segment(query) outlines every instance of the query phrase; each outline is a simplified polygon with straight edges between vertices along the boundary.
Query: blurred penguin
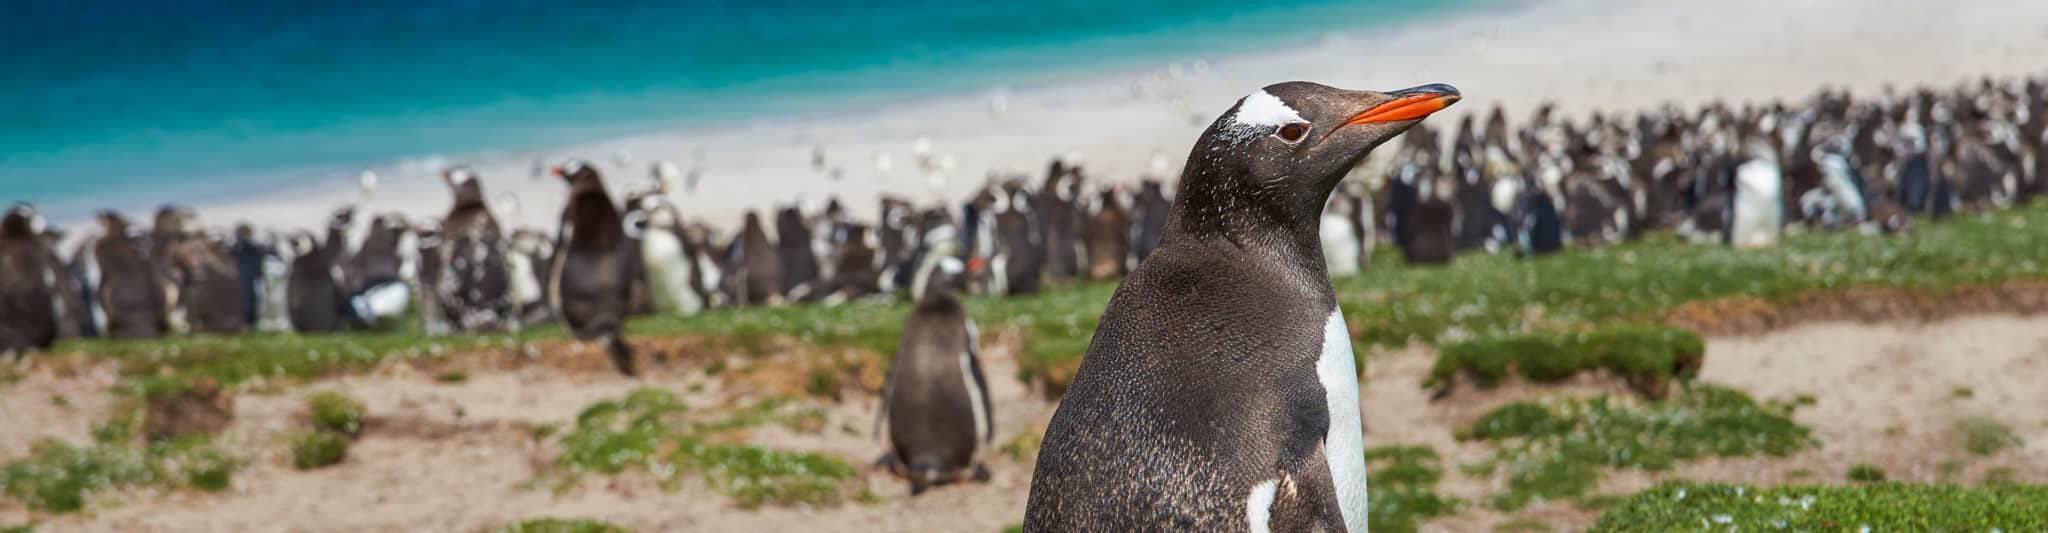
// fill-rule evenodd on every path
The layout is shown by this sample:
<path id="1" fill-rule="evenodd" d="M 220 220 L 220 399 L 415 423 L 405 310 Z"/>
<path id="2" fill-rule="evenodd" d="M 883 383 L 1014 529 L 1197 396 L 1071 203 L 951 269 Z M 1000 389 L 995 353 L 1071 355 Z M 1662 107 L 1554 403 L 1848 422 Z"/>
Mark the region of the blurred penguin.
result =
<path id="1" fill-rule="evenodd" d="M 946 244 L 934 249 L 916 277 L 925 285 L 905 327 L 885 383 L 878 425 L 887 422 L 890 448 L 878 462 L 891 473 L 909 481 L 911 495 L 918 495 L 935 486 L 966 480 L 987 481 L 990 475 L 979 456 L 992 442 L 994 430 L 990 396 L 979 358 L 978 331 L 957 297 L 966 273 L 963 263 L 955 257 L 958 245 Z"/>
<path id="2" fill-rule="evenodd" d="M 624 340 L 623 327 L 630 310 L 634 282 L 639 279 L 639 266 L 635 251 L 636 245 L 627 238 L 620 214 L 595 167 L 577 159 L 554 169 L 554 174 L 566 181 L 570 189 L 569 201 L 562 214 L 548 276 L 547 295 L 555 314 L 578 340 L 599 342 L 605 346 L 617 370 L 627 376 L 637 375 L 631 348 Z"/>
<path id="3" fill-rule="evenodd" d="M 58 337 L 59 324 L 64 321 L 61 300 L 63 296 L 58 284 L 63 275 L 61 264 L 51 262 L 53 256 L 40 236 L 39 217 L 31 206 L 18 204 L 8 210 L 0 222 L 0 356 L 18 355 L 49 348 Z"/>
<path id="4" fill-rule="evenodd" d="M 96 300 L 98 330 L 105 336 L 115 339 L 152 339 L 162 336 L 169 328 L 163 278 L 156 266 L 151 263 L 145 249 L 131 233 L 127 220 L 114 212 L 106 211 L 99 215 L 101 233 L 93 245 L 98 277 Z"/>
<path id="5" fill-rule="evenodd" d="M 438 240 L 434 247 L 436 257 L 432 262 L 437 271 L 430 276 L 434 283 L 427 290 L 435 301 L 434 305 L 451 331 L 470 333 L 515 331 L 520 327 L 517 310 L 510 298 L 511 274 L 507 258 L 507 236 L 486 204 L 480 177 L 467 167 L 458 167 L 443 170 L 442 177 L 453 193 L 453 202 L 436 233 Z"/>

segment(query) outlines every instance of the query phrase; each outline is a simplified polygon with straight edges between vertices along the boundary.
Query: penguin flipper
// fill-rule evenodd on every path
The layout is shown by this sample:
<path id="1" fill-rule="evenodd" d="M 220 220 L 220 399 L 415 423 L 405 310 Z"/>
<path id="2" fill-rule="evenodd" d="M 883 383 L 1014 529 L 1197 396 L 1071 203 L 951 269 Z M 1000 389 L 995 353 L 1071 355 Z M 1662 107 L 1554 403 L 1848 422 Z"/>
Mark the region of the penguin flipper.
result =
<path id="1" fill-rule="evenodd" d="M 981 402 L 981 411 L 989 422 L 986 432 L 981 436 L 984 444 L 992 443 L 995 431 L 993 420 L 992 402 L 991 396 L 980 360 L 979 339 L 971 319 L 967 324 L 968 329 L 967 364 L 973 384 L 981 393 L 974 396 Z"/>

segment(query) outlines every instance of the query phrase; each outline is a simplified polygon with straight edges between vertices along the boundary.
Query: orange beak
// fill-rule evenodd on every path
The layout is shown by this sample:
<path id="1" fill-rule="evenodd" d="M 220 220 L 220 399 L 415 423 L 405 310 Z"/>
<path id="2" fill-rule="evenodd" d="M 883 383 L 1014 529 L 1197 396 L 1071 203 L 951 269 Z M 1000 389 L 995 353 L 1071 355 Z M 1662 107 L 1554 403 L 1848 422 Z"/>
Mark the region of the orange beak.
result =
<path id="1" fill-rule="evenodd" d="M 551 166 L 549 171 L 550 175 L 558 177 L 567 177 L 562 166 L 557 165 L 555 166 Z"/>
<path id="2" fill-rule="evenodd" d="M 1356 115 L 1345 122 L 1343 126 L 1403 121 L 1420 119 L 1447 108 L 1461 99 L 1461 93 L 1454 87 L 1444 84 L 1431 84 L 1388 93 L 1396 99 L 1375 106 Z"/>

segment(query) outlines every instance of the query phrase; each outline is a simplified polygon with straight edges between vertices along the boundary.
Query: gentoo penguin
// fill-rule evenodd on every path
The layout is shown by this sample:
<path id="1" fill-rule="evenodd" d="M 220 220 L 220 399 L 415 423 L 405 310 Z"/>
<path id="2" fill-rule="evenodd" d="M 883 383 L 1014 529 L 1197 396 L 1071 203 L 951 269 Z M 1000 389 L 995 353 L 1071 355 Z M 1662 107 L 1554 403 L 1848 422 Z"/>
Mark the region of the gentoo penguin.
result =
<path id="1" fill-rule="evenodd" d="M 1120 278 L 1129 269 L 1130 229 L 1130 219 L 1123 205 L 1120 191 L 1115 187 L 1106 187 L 1097 193 L 1097 197 L 1090 207 L 1092 211 L 1086 228 L 1087 238 L 1085 247 L 1087 267 L 1086 274 L 1089 281 L 1102 281 Z"/>
<path id="2" fill-rule="evenodd" d="M 58 251 L 65 240 L 65 233 L 61 229 L 47 226 L 39 216 L 31 217 L 31 227 L 44 226 L 39 235 L 42 239 L 47 262 L 56 269 L 55 289 L 57 301 L 54 307 L 55 316 L 58 321 L 57 330 L 58 340 L 84 338 L 89 328 L 90 318 L 82 284 L 71 264 L 59 255 Z"/>
<path id="3" fill-rule="evenodd" d="M 230 247 L 237 275 L 237 283 L 242 299 L 244 324 L 250 328 L 256 328 L 262 315 L 265 266 L 277 253 L 273 246 L 257 241 L 254 228 L 246 223 L 238 223 L 234 230 L 234 240 Z"/>
<path id="4" fill-rule="evenodd" d="M 1036 294 L 1042 286 L 1045 248 L 1033 205 L 1034 197 L 1019 181 L 1003 185 L 993 201 L 995 247 L 990 259 L 991 293 L 1002 295 Z"/>
<path id="5" fill-rule="evenodd" d="M 1737 248 L 1758 248 L 1776 246 L 1782 231 L 1784 210 L 1781 194 L 1783 184 L 1778 152 L 1770 139 L 1762 137 L 1752 137 L 1744 144 L 1744 154 L 1748 159 L 1736 168 L 1734 188 L 1728 227 L 1728 242 Z"/>
<path id="6" fill-rule="evenodd" d="M 49 260 L 54 256 L 49 253 L 37 227 L 38 217 L 31 206 L 19 204 L 9 209 L 0 222 L 0 356 L 15 355 L 48 348 L 58 337 L 59 323 L 64 320 L 60 312 L 61 292 L 58 285 L 64 272 L 60 265 Z"/>
<path id="7" fill-rule="evenodd" d="M 442 177 L 453 193 L 453 203 L 436 233 L 438 241 L 434 247 L 438 256 L 431 262 L 439 270 L 430 275 L 434 282 L 428 290 L 441 317 L 452 331 L 473 332 L 518 330 L 517 309 L 510 299 L 511 274 L 508 265 L 506 236 L 486 204 L 480 178 L 468 167 L 455 167 L 443 171 Z"/>
<path id="8" fill-rule="evenodd" d="M 1333 192 L 1325 207 L 1320 219 L 1319 239 L 1328 273 L 1333 278 L 1354 276 L 1361 272 L 1367 260 L 1363 257 L 1368 253 L 1367 243 L 1351 220 L 1359 214 L 1355 211 L 1362 202 L 1347 191 L 1338 190 Z"/>
<path id="9" fill-rule="evenodd" d="M 1049 165 L 1048 174 L 1034 203 L 1042 230 L 1045 255 L 1045 274 L 1057 282 L 1064 282 L 1077 278 L 1081 272 L 1081 227 L 1084 216 L 1078 205 L 1081 177 L 1078 169 L 1069 167 L 1062 160 L 1055 160 Z"/>
<path id="10" fill-rule="evenodd" d="M 776 210 L 776 254 L 782 264 L 782 280 L 779 292 L 792 300 L 801 300 L 819 280 L 820 265 L 813 241 L 811 230 L 806 223 L 801 210 L 794 205 Z"/>
<path id="11" fill-rule="evenodd" d="M 733 272 L 731 287 L 738 305 L 745 306 L 779 305 L 783 302 L 782 287 L 782 262 L 776 248 L 763 227 L 759 215 L 749 209 L 744 215 L 740 234 L 735 237 L 727 252 L 727 270 Z"/>
<path id="12" fill-rule="evenodd" d="M 547 289 L 548 299 L 556 314 L 578 340 L 597 340 L 605 345 L 617 369 L 628 377 L 636 374 L 631 350 L 623 338 L 623 326 L 628 315 L 634 280 L 639 278 L 639 264 L 633 253 L 636 245 L 627 238 L 621 217 L 594 166 L 575 160 L 555 169 L 553 173 L 566 181 L 571 189 L 568 204 L 562 213 L 555 250 L 552 254 Z"/>
<path id="13" fill-rule="evenodd" d="M 1455 255 L 1458 214 L 1451 181 L 1436 174 L 1432 167 L 1425 165 L 1410 165 L 1404 172 L 1411 172 L 1418 168 L 1425 177 L 1415 179 L 1416 200 L 1403 230 L 1400 249 L 1410 265 L 1441 265 L 1450 263 Z"/>
<path id="14" fill-rule="evenodd" d="M 506 258 L 510 277 L 509 297 L 518 314 L 523 327 L 547 322 L 553 315 L 552 304 L 547 300 L 544 288 L 548 280 L 554 244 L 550 238 L 540 231 L 529 228 L 514 229 Z"/>
<path id="15" fill-rule="evenodd" d="M 1367 498 L 1356 368 L 1347 331 L 1318 246 L 1317 223 L 1327 196 L 1358 160 L 1382 143 L 1459 99 L 1456 89 L 1432 84 L 1390 93 L 1341 90 L 1313 83 L 1287 82 L 1256 90 L 1223 114 L 1194 143 L 1159 251 L 1128 276 L 1112 297 L 1083 361 L 1046 432 L 1035 470 L 1024 525 L 1025 531 L 1366 531 Z"/>
<path id="16" fill-rule="evenodd" d="M 403 314 L 412 299 L 406 271 L 413 266 L 407 264 L 405 241 L 409 239 L 410 229 L 403 217 L 397 214 L 385 214 L 374 217 L 355 253 L 350 256 L 343 270 L 345 274 L 344 290 L 348 294 L 351 312 L 356 319 L 368 324 L 375 325 Z"/>
<path id="17" fill-rule="evenodd" d="M 346 298 L 339 269 L 334 260 L 345 243 L 331 235 L 325 242 L 318 242 L 308 233 L 300 232 L 291 237 L 288 248 L 291 255 L 289 280 L 286 289 L 288 316 L 293 329 L 302 333 L 318 333 L 339 331 L 346 324 Z"/>
<path id="18" fill-rule="evenodd" d="M 665 198 L 667 189 L 666 182 L 657 181 L 655 188 L 628 198 L 627 226 L 638 228 L 641 268 L 648 281 L 650 296 L 657 312 L 690 315 L 698 313 L 708 307 L 709 299 L 696 258 L 699 254 L 694 242 L 686 237 L 679 210 Z"/>
<path id="19" fill-rule="evenodd" d="M 159 271 L 148 258 L 145 250 L 130 233 L 128 222 L 118 214 L 108 211 L 98 215 L 102 232 L 93 245 L 93 254 L 98 275 L 96 302 L 98 329 L 104 336 L 115 339 L 152 339 L 162 336 L 169 328 L 163 279 Z"/>
<path id="20" fill-rule="evenodd" d="M 247 329 L 238 272 L 234 259 L 225 240 L 209 236 L 183 238 L 169 249 L 173 280 L 178 296 L 177 306 L 193 332 L 216 334 L 235 334 Z"/>
<path id="21" fill-rule="evenodd" d="M 991 443 L 994 433 L 990 397 L 980 361 L 977 329 L 957 296 L 966 272 L 962 262 L 949 254 L 933 254 L 926 260 L 926 290 L 906 322 L 884 388 L 880 415 L 888 425 L 889 447 L 879 463 L 893 474 L 909 480 L 911 495 L 920 494 L 931 487 L 968 479 L 985 482 L 990 474 L 978 457 Z"/>
<path id="22" fill-rule="evenodd" d="M 1170 200 L 1166 197 L 1162 183 L 1155 179 L 1145 179 L 1141 183 L 1134 202 L 1133 211 L 1135 222 L 1132 243 L 1134 257 L 1141 262 L 1156 249 L 1170 209 Z"/>
<path id="23" fill-rule="evenodd" d="M 841 237 L 834 239 L 839 242 L 830 255 L 832 277 L 814 294 L 819 301 L 835 303 L 872 296 L 881 293 L 881 255 L 877 241 L 867 225 L 858 223 L 846 223 L 840 227 Z"/>

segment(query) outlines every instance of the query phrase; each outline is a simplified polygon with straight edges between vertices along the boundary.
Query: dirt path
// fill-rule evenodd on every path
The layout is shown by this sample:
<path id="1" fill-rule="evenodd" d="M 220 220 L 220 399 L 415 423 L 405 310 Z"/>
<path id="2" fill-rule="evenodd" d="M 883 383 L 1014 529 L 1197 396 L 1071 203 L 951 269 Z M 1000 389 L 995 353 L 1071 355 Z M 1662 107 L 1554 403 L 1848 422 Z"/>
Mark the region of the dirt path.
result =
<path id="1" fill-rule="evenodd" d="M 274 394 L 244 394 L 237 401 L 237 421 L 221 439 L 250 461 L 227 494 L 129 492 L 95 501 L 84 514 L 55 517 L 43 524 L 48 531 L 476 531 L 530 516 L 595 517 L 642 531 L 996 531 L 1021 519 L 1031 463 L 990 452 L 992 483 L 945 488 L 911 500 L 900 481 L 865 471 L 861 481 L 879 500 L 822 509 L 736 510 L 724 496 L 692 483 L 669 493 L 638 477 L 594 478 L 563 494 L 523 487 L 554 454 L 549 443 L 534 440 L 533 427 L 571 422 L 581 408 L 645 385 L 675 390 L 694 406 L 719 403 L 722 385 L 694 368 L 674 368 L 639 381 L 539 367 L 477 373 L 456 384 L 394 366 L 370 375 L 334 379 Z M 1812 324 L 1763 335 L 1711 339 L 1703 379 L 1744 389 L 1760 399 L 1811 396 L 1817 403 L 1796 413 L 1825 445 L 1787 459 L 1707 460 L 1658 476 L 1624 472 L 1610 476 L 1601 491 L 1621 494 L 1670 477 L 1763 483 L 1836 483 L 1850 464 L 1873 463 L 1900 480 L 1974 482 L 1996 472 L 2027 482 L 2048 482 L 2048 387 L 2048 318 L 1980 316 L 1917 325 Z M 1435 402 L 1418 385 L 1433 361 L 1426 349 L 1376 354 L 1366 370 L 1363 393 L 1367 445 L 1427 444 L 1445 456 L 1447 476 L 1438 490 L 1473 502 L 1497 490 L 1498 481 L 1457 474 L 1455 465 L 1484 458 L 1487 446 L 1455 442 L 1451 431 L 1503 402 L 1561 393 L 1625 393 L 1616 385 L 1592 378 L 1550 388 L 1511 384 L 1494 391 L 1463 391 Z M 87 443 L 91 425 L 103 417 L 112 370 L 97 367 L 63 376 L 34 372 L 0 392 L 7 417 L 35 421 L 31 431 L 0 434 L 0 457 L 18 457 L 39 437 Z M 287 435 L 305 425 L 300 412 L 305 394 L 336 389 L 363 401 L 374 422 L 343 465 L 308 473 L 292 470 L 283 456 Z M 815 434 L 767 427 L 749 432 L 747 440 L 780 449 L 823 451 L 864 467 L 882 450 L 870 434 L 875 398 L 855 394 L 825 410 L 826 424 Z M 1012 379 L 992 379 L 999 444 L 1021 433 L 1041 433 L 1054 405 Z M 1563 531 L 1586 526 L 1593 514 L 1563 504 L 1541 504 L 1510 517 L 1472 506 L 1463 514 L 1432 522 L 1428 530 L 1482 531 L 1511 518 L 1535 518 Z M 1964 452 L 1954 426 L 1963 417 L 1985 417 L 2009 425 L 2025 443 L 1982 458 Z M 1013 350 L 994 346 L 985 357 L 990 376 L 1015 376 Z M 0 523 L 22 522 L 23 510 L 0 502 Z"/>

